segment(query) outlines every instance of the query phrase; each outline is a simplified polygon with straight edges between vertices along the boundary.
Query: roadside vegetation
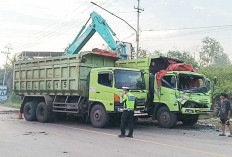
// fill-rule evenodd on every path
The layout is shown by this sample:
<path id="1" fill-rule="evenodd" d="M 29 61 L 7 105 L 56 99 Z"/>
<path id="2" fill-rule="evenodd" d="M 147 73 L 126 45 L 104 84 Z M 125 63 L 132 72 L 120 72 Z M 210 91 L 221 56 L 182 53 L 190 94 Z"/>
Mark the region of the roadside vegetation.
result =
<path id="1" fill-rule="evenodd" d="M 8 99 L 4 104 L 4 106 L 16 108 L 20 108 L 21 101 L 20 97 L 13 92 L 11 94 L 10 92 L 10 97 Z"/>

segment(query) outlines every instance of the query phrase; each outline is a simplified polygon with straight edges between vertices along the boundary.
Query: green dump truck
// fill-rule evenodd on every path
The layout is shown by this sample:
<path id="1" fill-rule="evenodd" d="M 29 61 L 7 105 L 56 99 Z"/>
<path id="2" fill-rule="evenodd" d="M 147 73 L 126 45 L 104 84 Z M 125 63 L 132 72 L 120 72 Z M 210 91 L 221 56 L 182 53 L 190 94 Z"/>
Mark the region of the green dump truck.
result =
<path id="1" fill-rule="evenodd" d="M 146 109 L 148 113 L 153 119 L 157 119 L 160 126 L 167 128 L 174 127 L 178 119 L 187 125 L 192 125 L 196 123 L 200 114 L 210 111 L 211 103 L 211 98 L 210 83 L 208 79 L 203 75 L 195 72 L 185 71 L 167 71 L 165 75 L 162 78 L 160 86 L 158 84 L 157 77 L 157 73 L 168 68 L 170 64 L 178 64 L 183 62 L 176 59 L 158 56 L 141 59 L 130 60 L 124 61 L 118 61 L 115 65 L 119 67 L 134 68 L 142 70 L 144 73 L 146 88 L 149 92 L 148 97 L 148 103 Z M 192 86 L 196 81 L 199 85 Z"/>
<path id="2" fill-rule="evenodd" d="M 46 59 L 22 61 L 17 61 L 14 66 L 13 90 L 23 98 L 21 107 L 23 111 L 25 119 L 29 121 L 37 120 L 41 122 L 48 122 L 51 118 L 54 112 L 64 114 L 73 114 L 75 115 L 89 118 L 93 126 L 98 127 L 103 127 L 107 125 L 111 116 L 120 113 L 123 107 L 123 106 L 120 102 L 120 96 L 123 86 L 128 86 L 131 88 L 131 92 L 136 96 L 136 108 L 135 113 L 139 115 L 143 114 L 147 97 L 143 73 L 139 69 L 134 69 L 115 67 L 115 63 L 118 58 L 114 57 L 105 56 L 96 52 L 83 52 L 76 55 L 70 55 L 59 57 L 54 57 Z"/>

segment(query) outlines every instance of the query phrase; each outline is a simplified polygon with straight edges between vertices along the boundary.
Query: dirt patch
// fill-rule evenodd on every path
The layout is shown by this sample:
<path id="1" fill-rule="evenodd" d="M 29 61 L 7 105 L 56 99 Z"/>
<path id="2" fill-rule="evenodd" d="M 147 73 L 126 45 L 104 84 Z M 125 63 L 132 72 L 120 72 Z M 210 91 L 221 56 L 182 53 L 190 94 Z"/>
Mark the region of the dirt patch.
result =
<path id="1" fill-rule="evenodd" d="M 33 136 L 41 134 L 44 135 L 48 135 L 48 133 L 44 132 L 26 132 L 23 134 L 21 135 L 29 135 Z"/>
<path id="2" fill-rule="evenodd" d="M 17 110 L 3 110 L 5 111 L 0 111 L 0 114 L 12 114 L 20 112 Z"/>

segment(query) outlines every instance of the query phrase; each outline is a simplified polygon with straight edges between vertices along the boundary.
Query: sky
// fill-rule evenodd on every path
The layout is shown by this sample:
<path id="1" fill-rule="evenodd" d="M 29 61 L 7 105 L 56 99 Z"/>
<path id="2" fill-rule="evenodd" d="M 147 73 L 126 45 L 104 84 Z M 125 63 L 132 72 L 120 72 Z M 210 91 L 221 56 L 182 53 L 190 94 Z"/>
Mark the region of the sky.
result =
<path id="1" fill-rule="evenodd" d="M 0 52 L 8 51 L 6 47 L 10 47 L 10 55 L 17 54 L 23 51 L 56 51 L 63 52 L 68 45 L 72 42 L 89 17 L 91 12 L 95 11 L 101 15 L 107 22 L 117 35 L 121 41 L 130 42 L 136 47 L 136 38 L 134 30 L 120 20 L 90 3 L 91 0 L 9 0 L 0 0 Z M 163 54 L 169 50 L 174 50 L 187 51 L 193 55 L 197 56 L 197 52 L 201 47 L 201 40 L 207 36 L 214 38 L 222 45 L 226 54 L 232 59 L 232 12 L 231 8 L 232 4 L 232 0 L 144 0 L 140 0 L 140 7 L 144 9 L 140 15 L 140 47 L 151 52 L 159 49 Z M 124 19 L 135 28 L 137 27 L 137 13 L 133 6 L 137 6 L 137 0 L 92 0 L 92 1 L 109 10 Z M 83 48 L 82 51 L 91 50 L 94 48 L 106 48 L 107 45 L 99 35 L 97 32 Z M 7 57 L 1 53 L 0 56 L 0 66 L 4 65 Z"/>

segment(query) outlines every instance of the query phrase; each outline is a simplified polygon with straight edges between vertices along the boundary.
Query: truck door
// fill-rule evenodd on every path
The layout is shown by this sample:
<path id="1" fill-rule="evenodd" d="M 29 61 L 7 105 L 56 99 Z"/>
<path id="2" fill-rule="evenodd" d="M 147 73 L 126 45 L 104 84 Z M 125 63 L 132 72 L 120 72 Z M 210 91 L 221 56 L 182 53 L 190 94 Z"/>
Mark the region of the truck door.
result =
<path id="1" fill-rule="evenodd" d="M 113 82 L 114 77 L 113 76 L 113 72 L 111 71 L 98 71 L 94 78 L 90 78 L 91 80 L 90 85 L 93 86 L 89 88 L 95 91 L 95 100 L 93 101 L 98 101 L 102 103 L 105 107 L 106 111 L 114 111 L 114 104 L 113 106 L 114 100 L 114 95 L 113 84 L 114 80 Z M 93 85 L 94 83 L 94 87 Z"/>
<path id="2" fill-rule="evenodd" d="M 162 78 L 162 83 L 160 88 L 159 97 L 160 102 L 165 104 L 169 107 L 170 111 L 175 111 L 177 107 L 174 107 L 174 105 L 176 102 L 176 89 L 177 85 L 176 76 L 174 75 L 167 75 Z"/>

